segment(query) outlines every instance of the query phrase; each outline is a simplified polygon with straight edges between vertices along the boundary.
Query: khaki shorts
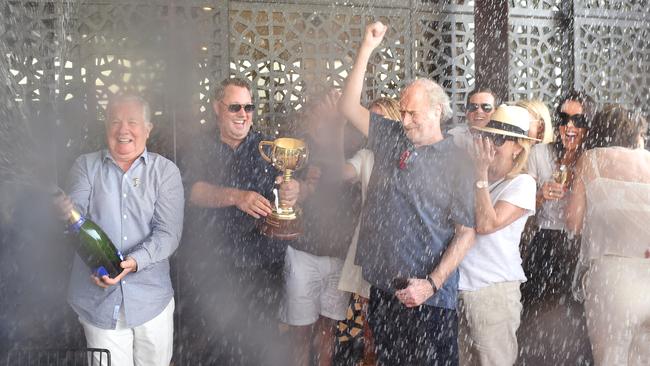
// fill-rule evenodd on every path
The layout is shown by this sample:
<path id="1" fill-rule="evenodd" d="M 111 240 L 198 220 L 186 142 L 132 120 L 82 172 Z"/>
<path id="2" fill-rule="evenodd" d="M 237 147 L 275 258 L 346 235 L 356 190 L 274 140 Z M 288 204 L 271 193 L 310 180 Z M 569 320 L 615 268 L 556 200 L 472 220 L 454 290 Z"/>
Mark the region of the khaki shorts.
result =
<path id="1" fill-rule="evenodd" d="M 351 294 L 337 289 L 344 261 L 338 258 L 323 256 L 316 256 L 293 248 L 289 246 L 286 252 L 284 273 L 285 283 L 284 296 L 280 312 L 280 321 L 293 326 L 302 326 L 314 324 L 320 315 L 335 320 L 341 320 L 345 319 L 347 307 Z"/>

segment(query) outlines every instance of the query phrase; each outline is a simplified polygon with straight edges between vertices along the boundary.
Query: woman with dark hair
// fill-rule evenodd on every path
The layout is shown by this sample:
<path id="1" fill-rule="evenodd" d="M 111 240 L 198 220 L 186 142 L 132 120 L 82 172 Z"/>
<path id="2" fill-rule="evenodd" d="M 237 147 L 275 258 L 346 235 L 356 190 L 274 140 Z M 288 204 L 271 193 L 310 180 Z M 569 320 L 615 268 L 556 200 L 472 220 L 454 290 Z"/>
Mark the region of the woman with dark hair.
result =
<path id="1" fill-rule="evenodd" d="M 617 105 L 610 105 L 597 115 L 586 141 L 589 145 L 597 147 L 586 152 L 577 163 L 578 176 L 575 180 L 566 211 L 568 229 L 575 234 L 582 234 L 579 264 L 574 283 L 574 294 L 584 302 L 588 331 L 596 365 L 650 365 L 650 262 L 647 258 L 650 215 L 650 152 L 643 149 L 647 123 L 639 114 L 633 113 Z"/>
<path id="2" fill-rule="evenodd" d="M 559 101 L 555 116 L 555 141 L 548 144 L 537 144 L 532 148 L 528 163 L 528 173 L 537 181 L 537 201 L 536 228 L 534 236 L 529 245 L 524 250 L 524 268 L 528 281 L 522 285 L 522 302 L 524 307 L 520 337 L 525 358 L 538 363 L 548 364 L 571 363 L 566 347 L 580 348 L 580 344 L 569 344 L 580 341 L 575 332 L 583 335 L 583 343 L 587 344 L 586 336 L 577 328 L 565 327 L 563 336 L 544 319 L 548 316 L 569 326 L 580 317 L 571 313 L 572 305 L 567 303 L 570 293 L 571 274 L 577 259 L 577 249 L 574 241 L 569 239 L 566 231 L 564 212 L 566 204 L 566 192 L 572 188 L 575 165 L 583 150 L 583 141 L 589 129 L 596 110 L 595 103 L 591 97 L 580 91 L 571 91 Z M 563 349 L 552 349 L 562 342 L 556 338 L 564 338 L 569 345 L 565 344 Z"/>
<path id="3" fill-rule="evenodd" d="M 530 303 L 543 301 L 549 297 L 555 297 L 567 294 L 569 289 L 572 254 L 571 247 L 565 231 L 564 208 L 566 204 L 565 192 L 572 186 L 575 164 L 583 150 L 583 141 L 595 112 L 595 104 L 592 98 L 582 92 L 572 91 L 561 100 L 556 111 L 555 141 L 550 144 L 539 144 L 532 148 L 528 164 L 528 173 L 536 179 L 538 187 L 537 198 L 538 212 L 536 218 L 538 230 L 529 246 L 524 266 L 529 281 L 523 286 L 524 301 Z"/>

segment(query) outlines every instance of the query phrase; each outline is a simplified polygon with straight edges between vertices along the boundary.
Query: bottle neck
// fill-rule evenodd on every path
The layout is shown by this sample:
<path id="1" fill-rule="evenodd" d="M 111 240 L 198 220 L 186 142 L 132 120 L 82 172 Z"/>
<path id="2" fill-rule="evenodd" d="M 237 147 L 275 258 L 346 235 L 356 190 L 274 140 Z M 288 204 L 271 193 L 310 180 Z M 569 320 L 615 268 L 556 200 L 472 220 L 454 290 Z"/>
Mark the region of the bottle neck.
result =
<path id="1" fill-rule="evenodd" d="M 69 224 L 70 227 L 74 232 L 78 232 L 85 221 L 85 219 L 81 214 L 80 212 L 73 208 L 70 212 L 68 220 L 70 225 Z"/>

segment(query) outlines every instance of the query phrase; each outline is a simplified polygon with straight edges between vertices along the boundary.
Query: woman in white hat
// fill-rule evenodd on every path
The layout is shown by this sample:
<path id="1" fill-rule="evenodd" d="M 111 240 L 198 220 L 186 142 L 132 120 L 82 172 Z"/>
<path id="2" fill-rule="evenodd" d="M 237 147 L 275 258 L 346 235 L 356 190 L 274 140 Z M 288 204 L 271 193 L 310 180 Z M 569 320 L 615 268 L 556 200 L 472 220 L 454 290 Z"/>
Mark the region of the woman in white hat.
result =
<path id="1" fill-rule="evenodd" d="M 522 173 L 526 164 L 531 144 L 535 139 L 528 136 L 530 118 L 526 108 L 501 105 L 495 112 L 485 127 L 473 127 L 477 135 L 474 154 L 476 181 L 475 194 L 476 242 L 459 267 L 460 273 L 459 292 L 459 348 L 461 365 L 513 365 L 517 356 L 517 343 L 516 332 L 520 324 L 521 302 L 520 284 L 526 280 L 521 264 L 519 243 L 527 218 L 535 212 L 536 182 L 530 175 Z"/>

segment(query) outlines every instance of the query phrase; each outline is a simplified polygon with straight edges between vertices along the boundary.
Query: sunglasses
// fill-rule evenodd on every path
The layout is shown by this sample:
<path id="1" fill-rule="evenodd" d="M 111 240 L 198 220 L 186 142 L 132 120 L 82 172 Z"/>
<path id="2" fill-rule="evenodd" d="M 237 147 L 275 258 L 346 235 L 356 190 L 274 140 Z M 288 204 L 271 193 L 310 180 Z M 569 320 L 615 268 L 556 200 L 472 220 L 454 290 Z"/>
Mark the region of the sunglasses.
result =
<path id="1" fill-rule="evenodd" d="M 564 126 L 568 125 L 569 121 L 573 121 L 574 126 L 577 128 L 588 128 L 589 126 L 585 115 L 581 114 L 568 115 L 567 113 L 561 112 L 559 114 L 559 125 Z"/>
<path id="2" fill-rule="evenodd" d="M 485 132 L 480 132 L 479 135 L 480 137 L 487 138 L 497 147 L 500 147 L 504 145 L 506 141 L 515 141 L 518 139 L 517 138 L 510 136 L 508 136 L 497 134 Z"/>
<path id="3" fill-rule="evenodd" d="M 227 106 L 229 112 L 233 113 L 237 113 L 238 112 L 243 108 L 246 113 L 250 113 L 254 111 L 255 109 L 255 105 L 253 104 L 228 104 L 228 105 L 222 102 L 221 103 Z"/>
<path id="4" fill-rule="evenodd" d="M 476 111 L 480 108 L 485 112 L 487 113 L 491 112 L 494 108 L 493 104 L 487 103 L 478 104 L 476 103 L 468 103 L 466 107 L 467 111 L 471 112 L 475 112 Z"/>

